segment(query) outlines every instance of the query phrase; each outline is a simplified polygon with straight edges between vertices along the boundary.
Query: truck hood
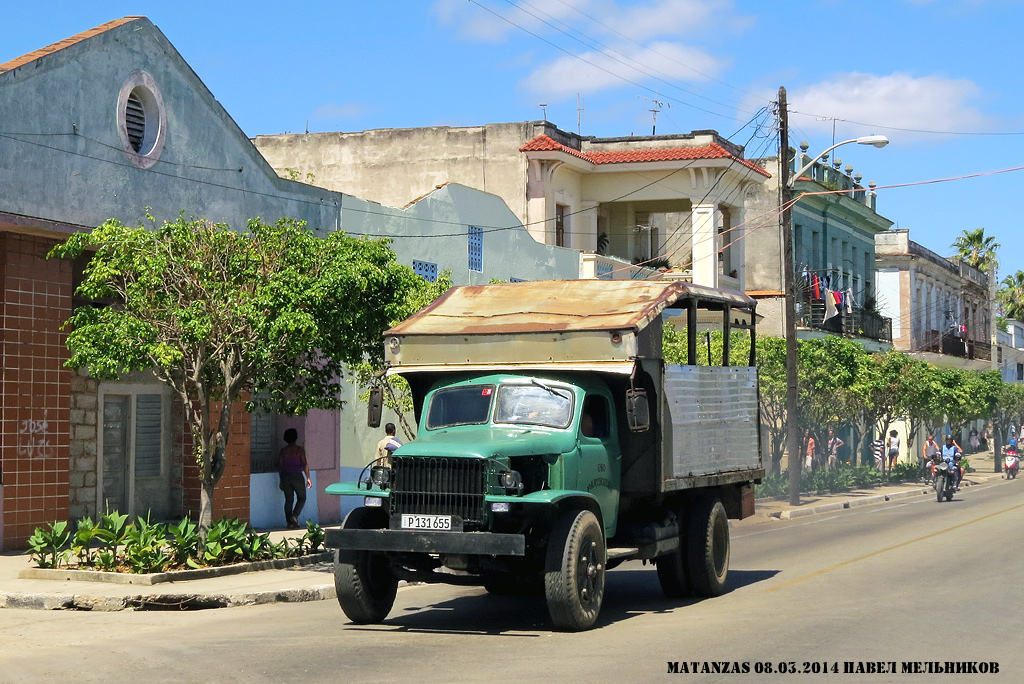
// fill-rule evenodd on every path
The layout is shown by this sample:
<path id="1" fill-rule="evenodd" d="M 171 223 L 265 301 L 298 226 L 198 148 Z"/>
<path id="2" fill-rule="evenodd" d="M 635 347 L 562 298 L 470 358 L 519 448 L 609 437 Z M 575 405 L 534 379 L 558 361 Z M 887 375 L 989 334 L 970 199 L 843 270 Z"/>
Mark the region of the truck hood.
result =
<path id="1" fill-rule="evenodd" d="M 534 455 L 560 455 L 574 450 L 577 446 L 575 434 L 564 431 L 553 431 L 540 428 L 516 427 L 489 427 L 484 429 L 472 428 L 462 428 L 444 429 L 429 433 L 401 447 L 394 453 L 399 456 L 494 458 L 503 458 Z"/>

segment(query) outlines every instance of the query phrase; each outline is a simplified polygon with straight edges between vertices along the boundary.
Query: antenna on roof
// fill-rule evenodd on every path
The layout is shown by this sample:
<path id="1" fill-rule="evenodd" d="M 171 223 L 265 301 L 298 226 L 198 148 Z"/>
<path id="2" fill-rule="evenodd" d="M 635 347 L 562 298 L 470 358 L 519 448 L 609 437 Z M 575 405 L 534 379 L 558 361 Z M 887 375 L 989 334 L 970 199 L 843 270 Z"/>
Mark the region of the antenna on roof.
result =
<path id="1" fill-rule="evenodd" d="M 653 114 L 652 136 L 656 135 L 656 124 L 657 116 L 663 106 L 671 108 L 671 103 L 661 101 L 657 99 L 658 91 L 655 92 L 656 98 L 650 98 L 640 95 L 638 97 L 652 102 L 653 108 L 649 110 Z"/>
<path id="2" fill-rule="evenodd" d="M 582 113 L 584 109 L 583 103 L 581 97 L 579 93 L 577 93 L 577 131 L 578 135 L 581 135 L 581 127 Z"/>
<path id="3" fill-rule="evenodd" d="M 542 110 L 542 117 L 544 121 L 547 121 L 546 112 L 546 108 L 547 104 L 546 103 L 542 103 L 538 105 Z"/>

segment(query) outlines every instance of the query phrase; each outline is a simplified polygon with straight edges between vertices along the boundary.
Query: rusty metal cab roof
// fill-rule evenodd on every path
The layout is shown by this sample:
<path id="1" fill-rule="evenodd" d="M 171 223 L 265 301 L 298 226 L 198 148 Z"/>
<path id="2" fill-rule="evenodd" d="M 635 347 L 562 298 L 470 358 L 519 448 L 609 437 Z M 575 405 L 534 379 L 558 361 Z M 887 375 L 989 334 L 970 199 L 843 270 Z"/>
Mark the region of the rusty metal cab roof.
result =
<path id="1" fill-rule="evenodd" d="M 643 346 L 644 356 L 660 356 L 661 313 L 695 300 L 703 310 L 737 309 L 753 314 L 756 301 L 746 295 L 678 281 L 639 281 L 567 280 L 526 282 L 454 287 L 427 307 L 385 332 L 387 360 L 393 372 L 509 369 L 592 370 L 629 374 Z M 645 344 L 643 330 L 658 320 L 656 345 L 652 339 Z"/>

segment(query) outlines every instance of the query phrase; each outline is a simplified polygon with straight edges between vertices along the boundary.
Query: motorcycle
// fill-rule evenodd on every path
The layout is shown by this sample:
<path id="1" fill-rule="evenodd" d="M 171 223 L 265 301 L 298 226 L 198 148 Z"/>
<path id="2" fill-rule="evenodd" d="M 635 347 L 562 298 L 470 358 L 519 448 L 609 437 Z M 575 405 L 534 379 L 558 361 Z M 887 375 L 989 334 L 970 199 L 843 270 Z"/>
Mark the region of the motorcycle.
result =
<path id="1" fill-rule="evenodd" d="M 1012 450 L 1007 450 L 1004 457 L 1004 468 L 1007 479 L 1015 479 L 1019 472 L 1019 458 L 1017 452 Z"/>
<path id="2" fill-rule="evenodd" d="M 935 477 L 935 489 L 937 498 L 937 502 L 941 503 L 944 496 L 947 501 L 951 501 L 953 497 L 956 476 L 950 464 L 944 461 L 941 461 L 934 466 L 933 470 Z"/>

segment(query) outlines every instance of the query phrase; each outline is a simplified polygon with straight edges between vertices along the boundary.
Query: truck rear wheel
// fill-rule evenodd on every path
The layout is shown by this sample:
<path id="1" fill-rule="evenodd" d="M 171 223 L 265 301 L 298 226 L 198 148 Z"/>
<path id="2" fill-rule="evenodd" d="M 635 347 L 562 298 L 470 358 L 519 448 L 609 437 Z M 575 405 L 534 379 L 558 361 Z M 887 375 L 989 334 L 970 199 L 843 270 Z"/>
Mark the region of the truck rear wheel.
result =
<path id="1" fill-rule="evenodd" d="M 686 556 L 685 516 L 680 512 L 677 518 L 680 526 L 679 547 L 657 558 L 655 562 L 659 582 L 666 597 L 673 599 L 689 597 L 692 593 L 692 588 Z"/>
<path id="2" fill-rule="evenodd" d="M 556 628 L 572 631 L 581 631 L 591 628 L 596 621 L 602 604 L 605 585 L 606 559 L 606 546 L 603 530 L 597 518 L 591 511 L 582 511 L 565 513 L 556 522 L 550 534 L 545 566 L 545 592 L 549 613 Z"/>
<path id="3" fill-rule="evenodd" d="M 349 619 L 358 624 L 378 623 L 384 620 L 392 608 L 396 597 L 398 580 L 392 572 L 386 555 L 382 552 L 339 550 L 335 550 L 334 573 L 337 598 L 344 613 Z M 350 512 L 343 523 L 344 529 L 381 529 L 387 526 L 386 516 L 379 510 L 359 508 Z"/>
<path id="4" fill-rule="evenodd" d="M 728 519 L 724 506 L 717 498 L 708 497 L 697 500 L 690 512 L 686 545 L 687 563 L 691 582 L 694 592 L 699 596 L 709 597 L 722 595 L 725 591 L 730 555 L 730 545 Z"/>

